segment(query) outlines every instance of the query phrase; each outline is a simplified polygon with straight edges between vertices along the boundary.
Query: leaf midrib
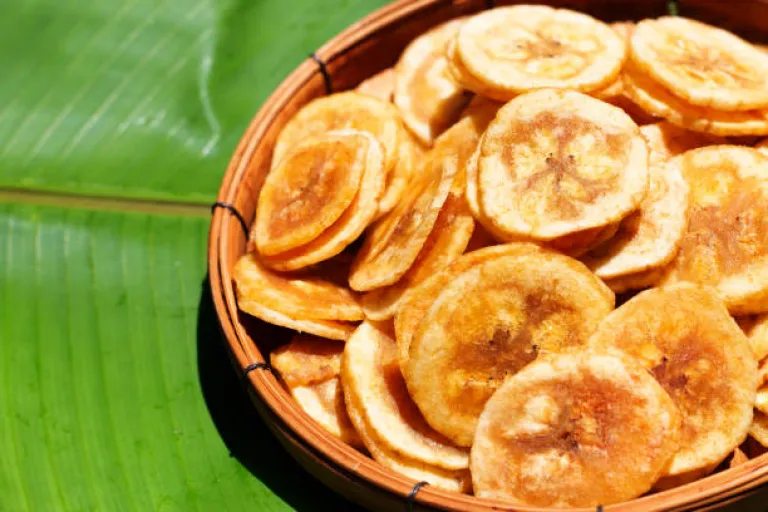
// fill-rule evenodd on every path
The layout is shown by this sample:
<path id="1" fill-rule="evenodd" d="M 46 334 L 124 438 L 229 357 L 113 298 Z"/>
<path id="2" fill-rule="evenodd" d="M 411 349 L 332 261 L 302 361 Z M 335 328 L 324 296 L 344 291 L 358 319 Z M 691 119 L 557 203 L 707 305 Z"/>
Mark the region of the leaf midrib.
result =
<path id="1" fill-rule="evenodd" d="M 189 217 L 206 218 L 210 216 L 210 207 L 200 203 L 179 201 L 95 196 L 79 194 L 51 192 L 20 188 L 0 187 L 0 203 L 15 203 L 73 208 L 100 211 L 131 212 L 136 213 L 170 215 Z"/>

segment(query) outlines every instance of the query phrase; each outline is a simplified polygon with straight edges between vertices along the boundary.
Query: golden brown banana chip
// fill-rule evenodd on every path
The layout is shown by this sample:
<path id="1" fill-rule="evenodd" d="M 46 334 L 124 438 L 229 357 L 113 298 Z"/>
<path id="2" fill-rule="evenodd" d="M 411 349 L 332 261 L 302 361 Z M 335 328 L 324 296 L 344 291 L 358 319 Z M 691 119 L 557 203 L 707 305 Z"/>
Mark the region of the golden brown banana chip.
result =
<path id="1" fill-rule="evenodd" d="M 362 320 L 364 316 L 357 294 L 328 280 L 312 275 L 301 275 L 279 274 L 271 271 L 262 265 L 255 254 L 245 254 L 236 264 L 232 274 L 237 286 L 239 300 L 257 302 L 263 306 L 296 318 L 354 321 Z"/>
<path id="2" fill-rule="evenodd" d="M 398 306 L 395 317 L 395 330 L 401 368 L 405 369 L 409 356 L 410 345 L 413 335 L 432 304 L 442 290 L 460 274 L 476 265 L 493 258 L 514 254 L 521 252 L 526 254 L 541 249 L 537 245 L 520 243 L 494 246 L 474 251 L 459 258 L 449 266 L 426 279 L 416 287 L 409 290 L 403 297 Z"/>
<path id="3" fill-rule="evenodd" d="M 384 147 L 384 168 L 387 173 L 393 166 L 397 158 L 400 139 L 403 128 L 396 108 L 391 104 L 371 96 L 351 91 L 328 95 L 314 100 L 303 107 L 285 126 L 278 137 L 273 151 L 272 168 L 276 167 L 291 149 L 308 140 L 333 130 L 351 129 L 369 133 Z"/>
<path id="4" fill-rule="evenodd" d="M 339 377 L 337 376 L 328 380 L 310 385 L 297 386 L 290 388 L 291 394 L 304 411 L 326 430 L 346 443 L 356 447 L 362 447 L 363 443 L 352 425 L 346 410 L 343 393 Z"/>
<path id="5" fill-rule="evenodd" d="M 507 376 L 515 373 L 542 354 L 562 351 L 581 346 L 613 307 L 613 295 L 598 278 L 579 262 L 555 252 L 521 244 L 512 254 L 491 258 L 463 271 L 444 287 L 420 322 L 410 342 L 409 355 L 404 373 L 409 391 L 430 425 L 462 447 L 471 445 L 477 420 L 487 400 Z"/>
<path id="6" fill-rule="evenodd" d="M 329 259 L 340 254 L 346 247 L 358 238 L 373 220 L 378 211 L 379 199 L 383 194 L 385 182 L 385 176 L 381 167 L 373 166 L 365 169 L 359 190 L 352 203 L 336 222 L 309 243 L 282 253 L 270 256 L 262 256 L 262 262 L 267 266 L 278 271 L 291 271 L 303 268 Z"/>
<path id="7" fill-rule="evenodd" d="M 759 411 L 755 411 L 753 421 L 749 430 L 749 435 L 764 447 L 768 448 L 768 414 Z"/>
<path id="8" fill-rule="evenodd" d="M 692 105 L 679 98 L 639 70 L 633 62 L 627 62 L 623 69 L 623 78 L 626 92 L 631 100 L 652 116 L 664 118 L 676 125 L 694 131 L 723 136 L 768 135 L 768 109 L 736 112 L 728 112 Z"/>
<path id="9" fill-rule="evenodd" d="M 619 223 L 616 222 L 608 225 L 576 232 L 548 241 L 545 245 L 562 253 L 572 257 L 579 257 L 615 236 L 619 228 Z"/>
<path id="10" fill-rule="evenodd" d="M 455 122 L 469 98 L 464 88 L 457 83 L 450 71 L 445 49 L 456 33 L 463 20 L 453 20 L 442 24 L 414 39 L 403 52 L 395 68 L 395 78 L 394 101 L 402 116 L 405 125 L 424 145 L 431 145 L 436 137 Z"/>
<path id="11" fill-rule="evenodd" d="M 679 247 L 687 226 L 690 197 L 690 190 L 682 175 L 681 162 L 682 156 L 664 163 L 658 163 L 650 166 L 650 190 L 638 209 L 622 221 L 614 237 L 593 250 L 583 261 L 601 279 L 610 279 L 635 274 L 663 266 L 673 259 Z"/>
<path id="12" fill-rule="evenodd" d="M 728 468 L 733 468 L 741 465 L 749 461 L 749 458 L 743 450 L 739 447 L 740 448 L 736 448 L 730 458 Z"/>
<path id="13" fill-rule="evenodd" d="M 768 414 L 768 359 L 764 359 L 760 364 L 758 370 L 758 387 L 755 402 L 755 408 L 759 411 L 765 414 Z"/>
<path id="14" fill-rule="evenodd" d="M 677 256 L 668 267 L 663 283 L 687 281 L 713 286 L 734 315 L 757 313 L 768 310 L 768 159 L 753 148 L 737 146 L 718 145 L 692 150 L 681 156 L 683 173 L 691 189 L 691 210 L 689 223 Z"/>
<path id="15" fill-rule="evenodd" d="M 759 151 L 766 156 L 768 156 L 768 139 L 764 139 L 755 145 L 754 148 Z"/>
<path id="16" fill-rule="evenodd" d="M 697 478 L 711 471 L 745 439 L 751 421 L 757 380 L 757 364 L 746 338 L 712 289 L 685 283 L 642 292 L 618 308 L 604 320 L 589 342 L 592 348 L 603 351 L 617 348 L 633 357 L 653 375 L 670 395 L 682 414 L 681 446 L 656 487 L 665 488 Z"/>
<path id="17" fill-rule="evenodd" d="M 403 276 L 393 285 L 376 289 L 362 296 L 362 307 L 367 318 L 380 321 L 393 317 L 404 294 L 419 283 L 443 268 L 457 258 L 466 250 L 475 229 L 475 223 L 469 210 L 461 187 L 454 187 L 449 195 L 438 216 L 435 225 L 413 264 Z"/>
<path id="18" fill-rule="evenodd" d="M 372 96 L 387 102 L 391 102 L 395 84 L 395 69 L 390 67 L 379 72 L 362 82 L 356 87 L 355 91 L 361 94 Z"/>
<path id="19" fill-rule="evenodd" d="M 624 84 L 620 73 L 614 80 L 607 85 L 590 92 L 590 94 L 594 97 L 613 104 L 625 102 L 627 98 L 624 94 Z M 610 24 L 610 28 L 628 45 L 635 26 L 634 22 L 619 22 Z M 622 106 L 617 104 L 616 106 Z"/>
<path id="20" fill-rule="evenodd" d="M 396 346 L 389 326 L 364 322 L 353 334 L 345 345 L 342 363 L 342 377 L 345 391 L 360 407 L 359 411 L 371 432 L 390 449 L 407 458 L 448 470 L 459 470 L 469 468 L 469 453 L 467 449 L 458 448 L 428 425 L 409 395 L 399 367 Z"/>
<path id="21" fill-rule="evenodd" d="M 661 121 L 652 124 L 648 124 L 640 127 L 640 131 L 647 143 L 649 151 L 649 165 L 651 166 L 662 163 L 671 158 L 692 149 L 707 146 L 727 143 L 726 138 L 691 131 L 677 126 L 667 121 Z"/>
<path id="22" fill-rule="evenodd" d="M 290 342 L 272 351 L 270 358 L 271 365 L 279 374 L 288 387 L 307 386 L 328 380 L 339 376 L 341 359 L 344 348 L 343 343 L 306 334 L 295 334 Z"/>
<path id="23" fill-rule="evenodd" d="M 274 255 L 300 246 L 313 240 L 340 218 L 357 195 L 365 169 L 383 167 L 383 155 L 381 146 L 370 134 L 348 130 L 325 134 L 300 145 L 269 173 L 259 195 L 253 238 L 260 253 L 266 255 Z"/>
<path id="24" fill-rule="evenodd" d="M 611 355 L 577 352 L 558 355 L 535 362 L 508 379 L 490 399 L 480 417 L 471 453 L 471 470 L 475 495 L 484 498 L 499 499 L 541 507 L 592 507 L 625 501 L 648 492 L 678 447 L 680 431 L 680 415 L 670 397 L 647 372 L 630 360 Z"/>
<path id="25" fill-rule="evenodd" d="M 344 394 L 346 407 L 350 419 L 365 447 L 374 459 L 381 464 L 417 481 L 424 481 L 438 488 L 458 492 L 468 492 L 471 488 L 471 478 L 468 470 L 450 471 L 403 456 L 391 449 L 378 438 L 364 419 L 361 405 L 351 397 L 349 393 L 345 387 Z"/>
<path id="26" fill-rule="evenodd" d="M 768 314 L 759 314 L 736 318 L 737 322 L 744 332 L 748 339 L 755 355 L 758 361 L 762 361 L 768 357 Z"/>
<path id="27" fill-rule="evenodd" d="M 238 307 L 243 311 L 268 323 L 279 326 L 288 328 L 299 332 L 303 332 L 330 339 L 337 340 L 345 340 L 350 336 L 357 326 L 356 323 L 332 320 L 306 319 L 295 318 L 274 310 L 268 308 L 255 301 L 251 301 L 244 298 L 238 298 Z"/>
<path id="28" fill-rule="evenodd" d="M 619 220 L 635 209 L 646 195 L 648 188 L 647 147 L 634 122 L 621 109 L 574 91 L 540 90 L 519 96 L 505 105 L 490 124 L 482 138 L 477 166 L 478 200 L 480 209 L 498 230 L 510 235 L 549 240 L 587 229 L 605 226 Z"/>
<path id="29" fill-rule="evenodd" d="M 631 39 L 631 58 L 636 65 L 651 77 L 677 96 L 694 105 L 725 111 L 741 111 L 768 107 L 768 57 L 753 46 L 732 33 L 700 22 L 680 17 L 667 16 L 656 19 L 648 19 L 638 23 Z"/>
<path id="30" fill-rule="evenodd" d="M 587 15 L 564 9 L 554 9 L 550 7 L 522 5 L 492 9 L 472 17 L 461 26 L 456 41 L 456 52 L 467 70 L 479 81 L 496 90 L 514 94 L 540 88 L 566 88 L 584 91 L 592 91 L 610 83 L 618 74 L 627 52 L 625 43 L 609 26 Z"/>
<path id="31" fill-rule="evenodd" d="M 370 230 L 352 268 L 349 281 L 351 288 L 360 291 L 368 291 L 393 284 L 403 277 L 417 259 L 436 223 L 439 214 L 455 183 L 463 190 L 465 182 L 464 169 L 490 116 L 488 109 L 479 109 L 464 118 L 440 136 L 435 142 L 434 147 L 427 156 L 425 164 L 417 173 L 402 201 Z"/>

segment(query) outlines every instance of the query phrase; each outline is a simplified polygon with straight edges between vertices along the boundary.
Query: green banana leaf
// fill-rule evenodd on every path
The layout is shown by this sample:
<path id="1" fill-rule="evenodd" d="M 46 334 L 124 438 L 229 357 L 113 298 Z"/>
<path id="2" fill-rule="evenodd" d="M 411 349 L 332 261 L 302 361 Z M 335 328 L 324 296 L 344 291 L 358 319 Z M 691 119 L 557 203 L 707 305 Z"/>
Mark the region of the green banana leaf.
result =
<path id="1" fill-rule="evenodd" d="M 209 211 L 230 154 L 250 119 L 269 93 L 306 55 L 348 25 L 385 2 L 378 0 L 335 0 L 319 3 L 308 0 L 22 0 L 4 3 L 0 17 L 0 511 L 80 511 L 337 510 L 351 507 L 297 466 L 261 423 L 228 359 L 205 282 L 205 250 Z"/>

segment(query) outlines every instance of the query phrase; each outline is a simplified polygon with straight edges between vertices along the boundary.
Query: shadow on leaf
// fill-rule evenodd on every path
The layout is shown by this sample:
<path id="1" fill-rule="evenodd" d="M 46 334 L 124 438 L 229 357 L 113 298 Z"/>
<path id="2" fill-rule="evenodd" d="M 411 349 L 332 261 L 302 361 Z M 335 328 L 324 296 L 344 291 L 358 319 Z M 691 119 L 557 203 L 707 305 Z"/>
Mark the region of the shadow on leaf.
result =
<path id="1" fill-rule="evenodd" d="M 198 312 L 197 333 L 197 359 L 199 379 L 206 405 L 219 434 L 230 452 L 245 468 L 294 509 L 302 511 L 325 510 L 358 510 L 355 506 L 324 486 L 298 465 L 277 441 L 258 415 L 229 358 L 228 352 L 220 331 L 207 280 L 203 282 Z"/>

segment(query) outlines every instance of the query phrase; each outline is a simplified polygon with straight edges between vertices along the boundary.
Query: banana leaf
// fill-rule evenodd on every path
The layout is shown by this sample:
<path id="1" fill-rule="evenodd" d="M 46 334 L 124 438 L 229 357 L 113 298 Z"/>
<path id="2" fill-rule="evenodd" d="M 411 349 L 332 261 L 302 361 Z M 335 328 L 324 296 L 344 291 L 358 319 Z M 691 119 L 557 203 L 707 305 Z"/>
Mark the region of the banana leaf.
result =
<path id="1" fill-rule="evenodd" d="M 242 0 L 21 0 L 3 4 L 0 30 L 0 511 L 77 511 L 338 510 L 351 506 L 298 467 L 275 441 L 259 419 L 229 361 L 205 284 L 205 249 L 209 210 L 233 147 L 259 105 L 292 68 L 334 34 L 384 2 L 380 1 Z"/>

